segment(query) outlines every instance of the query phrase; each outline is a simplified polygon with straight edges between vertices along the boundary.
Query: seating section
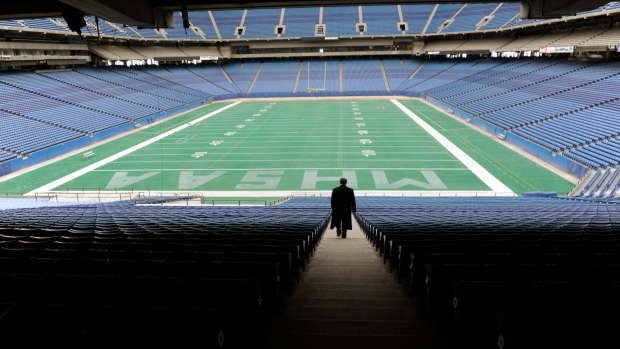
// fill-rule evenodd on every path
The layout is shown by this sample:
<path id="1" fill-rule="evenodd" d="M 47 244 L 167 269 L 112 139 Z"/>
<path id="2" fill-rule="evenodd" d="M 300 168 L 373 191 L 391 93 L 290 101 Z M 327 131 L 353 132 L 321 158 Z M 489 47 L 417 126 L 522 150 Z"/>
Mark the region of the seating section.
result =
<path id="1" fill-rule="evenodd" d="M 252 82 L 256 76 L 261 63 L 259 62 L 232 62 L 228 63 L 224 63 L 221 65 L 228 75 L 233 82 L 232 83 L 237 93 L 247 93 Z"/>
<path id="2" fill-rule="evenodd" d="M 82 35 L 93 37 L 102 36 L 122 38 L 142 38 L 162 40 L 184 40 L 191 41 L 207 39 L 277 38 L 276 26 L 280 24 L 281 13 L 284 11 L 283 25 L 287 27 L 279 37 L 315 37 L 315 24 L 319 23 L 319 7 L 300 8 L 296 7 L 270 9 L 254 8 L 235 10 L 189 11 L 190 29 L 184 30 L 180 11 L 173 14 L 177 25 L 173 28 L 157 29 L 129 27 L 99 19 L 99 31 L 94 16 L 85 16 L 86 24 Z M 435 4 L 402 4 L 399 11 L 397 5 L 380 5 L 362 6 L 361 14 L 362 23 L 366 23 L 366 30 L 363 35 L 385 36 L 403 34 L 397 24 L 401 17 L 408 25 L 406 34 L 452 33 L 502 28 L 525 25 L 545 20 L 520 20 L 520 3 L 506 3 L 462 4 L 440 4 L 435 12 Z M 326 36 L 361 36 L 356 25 L 360 19 L 360 12 L 357 6 L 336 7 L 326 6 L 323 10 L 322 24 L 326 24 Z M 38 31 L 71 32 L 63 18 L 42 18 L 16 21 L 0 21 L 0 25 L 9 28 L 22 28 Z M 612 2 L 593 11 L 587 11 L 579 14 L 619 11 L 620 7 L 616 2 Z M 240 35 L 236 29 L 240 26 L 245 26 L 245 32 Z"/>
<path id="3" fill-rule="evenodd" d="M 421 59 L 405 59 L 398 57 L 387 57 L 382 59 L 387 79 L 391 90 L 400 90 L 402 86 L 406 83 L 408 78 L 418 69 L 418 67 L 425 62 Z"/>
<path id="4" fill-rule="evenodd" d="M 173 67 L 166 69 L 155 66 L 140 68 L 110 69 L 88 68 L 82 67 L 69 71 L 32 73 L 20 71 L 6 72 L 0 75 L 0 107 L 3 111 L 0 117 L 3 123 L 1 132 L 6 135 L 0 138 L 0 163 L 22 156 L 30 155 L 34 152 L 81 137 L 87 137 L 95 133 L 148 117 L 168 109 L 196 102 L 203 102 L 213 94 L 226 94 L 230 92 L 181 67 Z"/>
<path id="5" fill-rule="evenodd" d="M 359 36 L 356 24 L 359 20 L 359 14 L 358 7 L 352 6 L 348 7 L 323 7 L 323 22 L 326 26 L 325 35 L 330 37 L 339 36 Z"/>
<path id="6" fill-rule="evenodd" d="M 56 19 L 50 18 L 41 18 L 39 19 L 26 19 L 22 21 L 25 26 L 32 29 L 44 30 L 60 32 L 69 32 L 69 29 Z"/>
<path id="7" fill-rule="evenodd" d="M 366 23 L 366 30 L 363 35 L 384 35 L 393 34 L 397 35 L 403 33 L 397 25 L 399 18 L 398 8 L 392 5 L 390 6 L 362 6 L 363 23 Z"/>
<path id="8" fill-rule="evenodd" d="M 297 92 L 303 92 L 309 89 L 320 89 L 325 91 L 334 92 L 340 91 L 340 60 L 328 59 L 330 60 L 312 60 L 304 61 L 301 68 L 301 72 L 300 85 Z"/>
<path id="9" fill-rule="evenodd" d="M 111 61 L 136 60 L 148 60 L 147 56 L 144 55 L 139 52 L 140 48 L 131 48 L 122 46 L 102 45 L 90 45 L 89 50 L 95 54 Z"/>
<path id="10" fill-rule="evenodd" d="M 252 93 L 268 93 L 289 92 L 293 92 L 299 69 L 300 61 L 296 60 L 289 61 L 278 61 L 277 64 L 271 64 L 271 62 L 267 61 L 262 64 L 261 70 L 251 90 Z M 302 77 L 300 77 L 300 84 Z"/>
<path id="11" fill-rule="evenodd" d="M 4 20 L 0 21 L 0 26 L 11 28 L 22 28 L 26 26 L 23 23 L 23 21 L 13 20 Z"/>
<path id="12" fill-rule="evenodd" d="M 593 168 L 612 166 L 620 164 L 614 144 L 620 134 L 617 112 L 620 108 L 620 101 L 613 91 L 620 88 L 619 62 L 614 60 L 600 62 L 553 59 L 505 60 L 484 70 L 440 86 L 428 89 L 426 93 L 474 116 L 479 117 L 508 131 L 523 137 Z M 432 69 L 439 64 L 435 63 L 427 69 L 439 77 L 448 77 L 450 72 L 462 64 L 455 65 L 439 73 Z M 416 89 L 425 84 L 423 80 L 409 88 Z"/>
<path id="13" fill-rule="evenodd" d="M 463 4 L 439 4 L 439 5 L 427 28 L 425 34 L 438 33 L 442 32 L 443 29 L 442 26 L 446 21 L 452 19 L 463 6 Z"/>
<path id="14" fill-rule="evenodd" d="M 403 20 L 407 22 L 409 29 L 406 34 L 421 33 L 427 33 L 424 29 L 435 7 L 435 4 L 416 4 L 414 5 L 401 5 L 401 8 L 403 16 Z"/>
<path id="15" fill-rule="evenodd" d="M 113 95 L 107 95 L 103 94 L 98 90 L 89 90 L 75 84 L 75 81 L 71 80 L 77 74 L 67 74 L 63 72 L 58 73 L 22 74 L 14 77 L 19 80 L 18 85 L 25 86 L 33 91 L 40 93 L 75 104 L 129 120 L 135 120 L 156 113 L 158 110 L 151 106 L 137 104 L 131 101 L 122 100 Z"/>
<path id="16" fill-rule="evenodd" d="M 485 24 L 479 29 L 483 30 L 488 29 L 503 28 L 510 20 L 519 17 L 520 9 L 520 3 L 502 3 L 497 5 L 500 6 L 499 10 L 493 13 L 492 18 Z"/>
<path id="17" fill-rule="evenodd" d="M 216 25 L 223 40 L 224 39 L 234 39 L 238 38 L 238 34 L 236 30 L 238 26 L 240 26 L 244 11 L 242 10 L 226 10 L 224 11 L 212 11 L 212 14 L 215 20 Z"/>
<path id="18" fill-rule="evenodd" d="M 589 11 L 583 12 L 583 14 L 599 12 L 610 11 L 620 9 L 620 3 L 613 1 L 615 2 L 610 2 L 607 4 L 599 7 L 599 8 Z"/>
<path id="19" fill-rule="evenodd" d="M 356 219 L 371 242 L 402 279 L 408 280 L 411 295 L 424 299 L 427 318 L 436 320 L 452 333 L 452 343 L 455 348 L 494 348 L 501 333 L 507 343 L 523 341 L 528 333 L 511 333 L 513 329 L 526 323 L 499 323 L 496 314 L 559 314 L 555 317 L 547 315 L 552 323 L 544 326 L 557 329 L 567 320 L 556 322 L 560 314 L 569 314 L 571 328 L 585 321 L 600 324 L 606 329 L 617 329 L 620 304 L 617 300 L 619 274 L 617 264 L 620 259 L 620 242 L 617 235 L 620 230 L 620 208 L 617 201 L 608 201 L 603 206 L 600 201 L 580 200 L 554 197 L 550 198 L 380 198 L 365 197 L 357 199 Z M 615 330 L 610 332 L 594 330 L 596 326 L 582 326 L 577 333 L 566 337 L 585 344 L 597 333 L 607 341 L 612 340 Z M 557 339 L 556 334 L 569 332 L 536 331 L 541 343 L 566 343 L 566 338 Z"/>
<path id="20" fill-rule="evenodd" d="M 261 337 L 278 314 L 280 301 L 298 279 L 328 223 L 329 211 L 325 198 L 310 199 L 310 205 L 291 204 L 280 207 L 154 207 L 115 203 L 0 210 L 0 277 L 3 285 L 1 326 L 11 329 L 4 340 L 10 343 L 18 339 L 22 345 L 39 344 L 51 338 L 38 336 L 23 337 L 22 324 L 38 324 L 49 333 L 61 333 L 68 336 L 66 345 L 72 348 L 82 346 L 85 340 L 102 340 L 106 343 L 131 343 L 160 341 L 176 345 L 201 338 L 204 347 L 261 347 Z M 137 331 L 110 331 L 114 328 L 135 326 Z M 152 328 L 159 328 L 166 333 L 158 334 Z M 149 336 L 143 336 L 147 327 L 151 329 Z"/>
<path id="21" fill-rule="evenodd" d="M 176 24 L 174 28 L 164 28 L 166 38 L 171 39 L 178 39 L 197 40 L 202 39 L 202 36 L 197 33 L 192 27 L 185 29 L 183 26 L 183 21 L 182 16 L 180 12 L 174 12 L 174 20 Z"/>
<path id="22" fill-rule="evenodd" d="M 558 58 L 506 59 L 429 59 L 384 57 L 356 59 L 246 61 L 215 64 L 94 68 L 78 67 L 71 71 L 34 73 L 13 71 L 0 74 L 0 107 L 12 116 L 37 122 L 38 128 L 63 129 L 83 134 L 94 133 L 140 119 L 168 109 L 206 100 L 211 97 L 247 93 L 253 83 L 251 93 L 292 93 L 299 75 L 298 93 L 307 93 L 308 88 L 329 92 L 353 92 L 386 91 L 385 82 L 381 68 L 382 63 L 392 92 L 423 93 L 463 111 L 574 160 L 594 168 L 620 165 L 616 140 L 620 133 L 620 99 L 614 92 L 620 88 L 619 61 L 581 61 Z M 64 132 L 57 137 L 24 137 L 25 145 L 14 147 L 5 140 L 3 161 L 74 138 L 76 134 Z"/>
<path id="23" fill-rule="evenodd" d="M 14 158 L 17 156 L 27 156 L 34 152 L 84 136 L 84 134 L 76 131 L 20 116 L 0 112 L 0 123 L 2 127 L 0 131 L 0 163 Z"/>
<path id="24" fill-rule="evenodd" d="M 113 72 L 130 78 L 137 81 L 146 83 L 155 87 L 163 95 L 167 95 L 185 103 L 189 103 L 202 100 L 205 96 L 201 92 L 184 86 L 174 82 L 175 77 L 171 72 L 160 67 L 152 65 L 154 66 L 143 66 L 132 69 L 118 68 L 113 70 Z"/>
<path id="25" fill-rule="evenodd" d="M 320 10 L 317 6 L 313 8 L 286 8 L 285 11 L 284 20 L 283 24 L 287 26 L 281 37 L 285 37 L 289 38 L 296 37 L 315 37 L 315 26 L 319 21 L 319 14 Z"/>
<path id="26" fill-rule="evenodd" d="M 415 92 L 419 92 L 431 89 L 435 87 L 440 86 L 470 75 L 480 69 L 475 67 L 482 61 L 478 60 L 465 60 L 436 59 L 427 61 L 424 65 L 414 76 L 403 84 L 399 89 Z M 486 64 L 481 67 L 484 68 Z"/>
<path id="27" fill-rule="evenodd" d="M 580 42 L 579 44 L 582 46 L 603 46 L 607 45 L 607 42 L 615 40 L 620 33 L 620 28 L 616 27 L 610 28 L 604 28 L 604 30 L 597 35 L 587 37 L 586 40 Z"/>
<path id="28" fill-rule="evenodd" d="M 190 23 L 194 26 L 198 28 L 204 35 L 206 39 L 219 39 L 208 11 L 193 11 L 191 14 Z"/>
<path id="29" fill-rule="evenodd" d="M 164 35 L 159 31 L 155 29 L 145 28 L 133 28 L 132 26 L 131 30 L 135 33 L 137 37 L 149 39 L 165 39 Z"/>
<path id="30" fill-rule="evenodd" d="M 108 22 L 102 19 L 98 19 L 98 25 L 95 16 L 85 16 L 86 26 L 83 31 L 92 35 L 97 35 L 98 32 L 101 35 L 106 35 L 116 37 L 127 37 L 129 36 L 126 31 L 123 30 L 121 26 Z M 66 31 L 70 31 L 67 27 Z"/>
<path id="31" fill-rule="evenodd" d="M 204 69 L 193 69 L 188 66 L 166 66 L 165 70 L 172 74 L 171 80 L 172 80 L 176 83 L 194 90 L 196 90 L 209 95 L 226 94 L 231 92 L 224 89 L 213 82 L 206 79 L 199 75 L 199 71 Z"/>
<path id="32" fill-rule="evenodd" d="M 101 69 L 81 67 L 75 69 L 70 73 L 52 74 L 56 79 L 65 79 L 65 81 L 74 81 L 82 87 L 92 91 L 96 91 L 122 99 L 161 110 L 165 110 L 167 106 L 162 106 L 162 101 L 170 103 L 174 106 L 182 105 L 179 101 L 175 101 L 168 98 L 159 93 L 149 91 L 150 89 L 141 90 L 130 85 L 129 81 L 125 85 L 125 79 L 118 75 L 109 73 Z"/>
<path id="33" fill-rule="evenodd" d="M 429 81 L 437 75 L 448 69 L 459 62 L 451 60 L 445 60 L 442 59 L 438 60 L 427 60 L 424 65 L 412 78 L 407 80 L 397 88 L 400 90 L 424 90 L 416 87 L 426 81 Z"/>
<path id="34" fill-rule="evenodd" d="M 21 86 L 21 81 L 14 81 L 18 74 L 2 74 L 0 77 L 0 108 L 12 114 L 17 115 L 54 126 L 84 133 L 96 132 L 120 125 L 130 120 L 118 116 L 107 114 L 101 111 L 91 109 L 48 95 L 44 95 L 34 90 L 37 86 L 29 85 Z M 28 101 L 28 103 L 23 103 L 23 101 Z"/>
<path id="35" fill-rule="evenodd" d="M 492 93 L 487 91 L 497 86 L 500 87 L 502 84 L 515 83 L 527 84 L 531 82 L 530 75 L 534 74 L 538 71 L 559 63 L 559 61 L 554 59 L 544 60 L 509 60 L 499 59 L 500 64 L 497 67 L 491 68 L 482 73 L 469 76 L 458 82 L 428 90 L 434 97 L 444 99 L 451 104 L 458 107 L 463 103 L 469 103 L 473 101 L 480 102 L 479 98 Z M 471 95 L 471 98 L 466 98 L 467 95 Z"/>
<path id="36" fill-rule="evenodd" d="M 491 52 L 497 52 L 502 50 L 500 49 L 514 40 L 514 38 L 494 38 L 492 39 L 471 39 L 462 44 L 458 48 L 459 50 L 474 51 L 484 51 L 488 50 Z"/>
<path id="37" fill-rule="evenodd" d="M 486 16 L 491 14 L 498 5 L 494 3 L 484 3 L 480 4 L 470 3 L 465 6 L 454 18 L 454 22 L 449 25 L 448 27 L 441 31 L 442 33 L 453 32 L 475 31 L 479 26 L 480 21 Z"/>
<path id="38" fill-rule="evenodd" d="M 106 343 L 171 342 L 195 341 L 198 334 L 206 347 L 220 347 L 222 338 L 228 347 L 260 346 L 262 336 L 280 311 L 279 304 L 308 262 L 329 221 L 329 197 L 305 198 L 297 197 L 275 207 L 189 207 L 135 206 L 131 204 L 76 204 L 60 207 L 11 208 L 0 211 L 0 278 L 2 285 L 3 328 L 11 329 L 4 340 L 36 345 L 51 341 L 48 336 L 24 336 L 24 324 L 41 326 L 43 333 L 68 335 L 65 345 L 72 348 L 96 337 Z M 355 217 L 366 236 L 403 281 L 407 282 L 410 294 L 425 301 L 425 315 L 450 331 L 454 348 L 493 347 L 501 334 L 506 343 L 526 343 L 531 336 L 527 322 L 547 320 L 546 331 L 536 331 L 536 339 L 542 343 L 573 341 L 577 343 L 609 343 L 615 336 L 620 305 L 617 299 L 620 255 L 620 211 L 619 202 L 558 197 L 467 198 L 391 197 L 358 197 Z M 558 340 L 563 326 L 580 330 Z M 165 333 L 146 337 L 156 327 Z M 128 327 L 133 331 L 110 329 Z"/>
<path id="39" fill-rule="evenodd" d="M 243 24 L 246 28 L 245 34 L 241 37 L 246 38 L 274 38 L 278 35 L 275 32 L 276 25 L 279 25 L 281 10 L 279 7 L 274 9 L 257 9 L 250 11 L 248 11 Z"/>
<path id="40" fill-rule="evenodd" d="M 386 91 L 385 81 L 384 79 L 379 60 L 365 58 L 367 59 L 355 59 L 343 60 L 343 90 L 348 91 L 378 91 L 382 92 Z"/>
<path id="41" fill-rule="evenodd" d="M 614 168 L 610 168 L 600 169 L 596 170 L 593 175 L 583 186 L 580 192 L 575 196 L 584 197 L 595 197 L 600 198 L 607 197 L 614 198 L 620 184 L 618 180 L 620 173 L 620 168 L 616 167 Z M 588 159 L 588 157 L 584 157 L 584 161 Z"/>
<path id="42" fill-rule="evenodd" d="M 213 64 L 203 64 L 201 65 L 184 65 L 182 68 L 186 70 L 209 83 L 210 84 L 200 84 L 193 88 L 199 89 L 213 95 L 236 93 L 239 91 L 235 84 L 227 79 L 219 65 Z M 179 73 L 179 69 L 173 66 L 171 69 L 175 74 Z M 182 77 L 186 73 L 181 73 Z"/>

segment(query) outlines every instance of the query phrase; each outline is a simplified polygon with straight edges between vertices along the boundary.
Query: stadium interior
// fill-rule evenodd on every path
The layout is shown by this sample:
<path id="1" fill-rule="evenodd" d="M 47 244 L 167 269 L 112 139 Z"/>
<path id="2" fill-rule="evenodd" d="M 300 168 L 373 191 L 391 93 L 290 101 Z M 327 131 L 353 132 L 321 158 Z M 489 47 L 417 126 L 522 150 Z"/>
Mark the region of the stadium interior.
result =
<path id="1" fill-rule="evenodd" d="M 0 13 L 0 331 L 7 347 L 57 344 L 69 347 L 149 345 L 154 347 L 261 348 L 493 348 L 604 347 L 616 344 L 620 323 L 620 200 L 620 2 L 539 0 L 519 2 L 438 1 L 254 2 L 143 0 L 131 6 L 115 0 L 63 1 L 35 0 L 7 5 Z M 338 239 L 330 228 L 330 190 L 345 175 L 358 195 L 353 230 L 347 239 Z M 197 167 L 191 169 L 174 150 L 188 151 Z M 355 133 L 354 148 L 343 134 L 343 124 Z M 194 148 L 214 133 L 225 138 Z M 324 135 L 335 143 L 318 145 L 315 137 Z"/>

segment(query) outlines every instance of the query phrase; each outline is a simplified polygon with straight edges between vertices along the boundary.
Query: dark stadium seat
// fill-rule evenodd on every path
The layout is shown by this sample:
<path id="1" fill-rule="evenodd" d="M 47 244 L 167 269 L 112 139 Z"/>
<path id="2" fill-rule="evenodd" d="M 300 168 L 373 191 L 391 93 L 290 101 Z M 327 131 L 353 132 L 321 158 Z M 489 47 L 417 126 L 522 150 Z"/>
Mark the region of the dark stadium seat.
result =
<path id="1" fill-rule="evenodd" d="M 534 311 L 542 313 L 561 313 L 586 314 L 591 313 L 618 312 L 620 305 L 616 296 L 619 289 L 615 283 L 599 282 L 546 282 L 524 281 L 510 282 L 502 281 L 496 282 L 492 281 L 482 282 L 468 281 L 464 282 L 453 282 L 454 296 L 452 303 L 454 308 L 453 327 L 453 343 L 456 348 L 469 348 L 473 346 L 480 348 L 497 348 L 498 335 L 498 327 L 495 314 Z M 547 342 L 554 338 L 546 337 Z"/>

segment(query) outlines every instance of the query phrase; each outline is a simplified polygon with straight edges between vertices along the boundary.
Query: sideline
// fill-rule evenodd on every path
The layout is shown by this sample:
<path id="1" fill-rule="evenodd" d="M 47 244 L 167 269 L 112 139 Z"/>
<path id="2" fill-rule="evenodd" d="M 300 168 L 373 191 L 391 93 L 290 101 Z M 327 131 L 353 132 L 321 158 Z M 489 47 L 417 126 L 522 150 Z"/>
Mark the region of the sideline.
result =
<path id="1" fill-rule="evenodd" d="M 391 102 L 395 105 L 415 122 L 460 161 L 473 173 L 487 185 L 493 192 L 506 193 L 512 193 L 514 192 L 510 189 L 479 164 L 431 126 L 395 99 L 391 99 Z"/>
<path id="2" fill-rule="evenodd" d="M 0 177 L 0 182 L 4 182 L 48 165 L 65 159 L 75 155 L 80 154 L 86 151 L 108 143 L 126 136 L 158 126 L 161 124 L 182 116 L 207 106 L 204 104 L 199 106 L 198 106 L 182 112 L 168 117 L 161 118 L 150 124 L 144 125 L 143 127 L 130 130 L 80 148 L 63 154 L 58 156 L 24 168 L 18 171 L 12 172 Z"/>
<path id="3" fill-rule="evenodd" d="M 501 145 L 517 153 L 535 163 L 547 169 L 562 178 L 574 184 L 579 184 L 580 178 L 557 167 L 516 146 L 508 142 L 501 140 L 487 130 L 472 123 L 468 123 L 462 118 L 454 114 L 447 113 L 447 111 L 423 98 L 418 98 L 418 100 L 422 102 L 454 120 L 486 136 Z"/>
<path id="4" fill-rule="evenodd" d="M 149 145 L 191 126 L 189 125 L 191 124 L 202 121 L 212 116 L 216 115 L 241 103 L 242 102 L 236 102 L 194 120 L 191 123 L 182 125 L 178 127 L 125 150 L 90 165 L 75 172 L 34 190 L 28 193 L 29 194 L 50 192 L 55 188 L 98 168 Z"/>

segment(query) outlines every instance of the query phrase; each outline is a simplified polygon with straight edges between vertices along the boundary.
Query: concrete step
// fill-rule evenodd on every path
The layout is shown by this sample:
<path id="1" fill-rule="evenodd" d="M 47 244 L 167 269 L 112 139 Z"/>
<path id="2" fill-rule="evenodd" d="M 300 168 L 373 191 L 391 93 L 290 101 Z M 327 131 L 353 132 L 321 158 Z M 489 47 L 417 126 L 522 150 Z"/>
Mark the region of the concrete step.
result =
<path id="1" fill-rule="evenodd" d="M 382 269 L 376 268 L 371 269 L 360 266 L 346 266 L 340 267 L 334 266 L 333 268 L 326 270 L 321 270 L 327 268 L 316 268 L 311 271 L 309 267 L 307 272 L 313 276 L 344 276 L 342 277 L 351 276 L 355 276 L 376 277 L 387 277 L 391 274 L 387 271 Z"/>
<path id="2" fill-rule="evenodd" d="M 346 246 L 346 248 L 334 249 L 324 247 L 320 247 L 315 250 L 323 255 L 327 255 L 348 256 L 353 256 L 361 254 L 363 255 L 370 256 L 374 255 L 373 251 L 369 250 L 368 246 L 364 245 L 359 247 L 351 246 Z"/>
<path id="3" fill-rule="evenodd" d="M 317 261 L 335 261 L 333 262 L 342 261 L 365 261 L 382 262 L 383 260 L 372 254 L 368 254 L 364 252 L 345 254 L 329 254 L 320 252 L 311 258 L 311 263 Z"/>
<path id="4" fill-rule="evenodd" d="M 331 255 L 339 255 L 343 254 L 352 255 L 360 254 L 367 255 L 372 255 L 375 253 L 374 249 L 365 244 L 361 245 L 349 245 L 343 246 L 337 249 L 330 247 L 318 247 L 315 251 L 322 251 L 322 254 Z"/>
<path id="5" fill-rule="evenodd" d="M 383 299 L 371 298 L 359 298 L 355 299 L 338 297 L 337 298 L 299 297 L 296 295 L 288 300 L 287 305 L 292 306 L 305 306 L 310 307 L 314 306 L 333 307 L 335 308 L 340 307 L 377 307 L 381 308 L 390 307 L 414 307 L 418 305 L 414 300 L 406 298 Z"/>
<path id="6" fill-rule="evenodd" d="M 397 288 L 381 289 L 355 289 L 351 290 L 329 289 L 321 289 L 320 291 L 315 288 L 300 287 L 295 290 L 295 298 L 299 297 L 301 298 L 305 297 L 328 298 L 341 298 L 354 299 L 363 298 L 361 299 L 370 298 L 385 298 L 387 299 L 398 298 L 406 296 L 406 292 Z"/>
<path id="7" fill-rule="evenodd" d="M 427 336 L 414 336 L 410 335 L 396 336 L 370 336 L 348 335 L 327 335 L 305 334 L 285 334 L 272 339 L 267 347 L 271 349 L 293 348 L 302 349 L 350 348 L 359 349 L 396 348 L 449 348 L 449 342 L 443 345 L 438 343 L 447 341 L 446 339 L 429 337 Z"/>
<path id="8" fill-rule="evenodd" d="M 412 307 L 374 308 L 342 307 L 326 307 L 288 306 L 281 316 L 285 319 L 304 319 L 309 320 L 313 319 L 318 320 L 351 320 L 374 321 L 385 321 L 389 320 L 402 321 L 406 321 L 418 316 L 422 316 L 417 309 Z"/>
<path id="9" fill-rule="evenodd" d="M 316 275 L 304 275 L 301 280 L 300 284 L 317 284 L 348 283 L 369 285 L 376 284 L 386 284 L 393 285 L 395 282 L 395 278 L 391 276 L 379 278 L 359 276 L 335 277 Z M 404 287 L 402 284 L 398 287 Z"/>
<path id="10" fill-rule="evenodd" d="M 306 272 L 310 275 L 316 275 L 328 273 L 339 272 L 351 272 L 350 276 L 356 275 L 356 273 L 363 272 L 364 270 L 374 272 L 372 273 L 377 274 L 390 275 L 389 267 L 385 267 L 381 264 L 360 264 L 338 263 L 334 263 L 331 265 L 327 264 L 311 265 L 306 265 Z"/>
<path id="11" fill-rule="evenodd" d="M 364 266 L 373 268 L 378 265 L 383 266 L 383 261 L 376 258 L 369 259 L 366 255 L 364 258 L 356 258 L 355 260 L 349 259 L 331 258 L 327 256 L 322 256 L 322 258 L 312 258 L 310 262 L 307 266 L 311 266 L 316 267 L 316 266 L 327 267 L 332 267 L 342 263 L 353 265 L 357 265 Z"/>
<path id="12" fill-rule="evenodd" d="M 396 271 L 389 273 L 389 266 L 370 243 L 364 238 L 356 223 L 346 239 L 336 238 L 335 231 L 328 231 L 314 252 L 299 283 L 295 284 L 293 293 L 283 304 L 281 316 L 274 320 L 273 330 L 267 334 L 265 349 L 296 348 L 329 349 L 336 348 L 391 348 L 442 349 L 450 347 L 449 335 L 437 333 L 437 327 L 433 322 L 425 320 L 422 304 L 419 300 L 408 298 L 408 289 L 405 283 L 398 284 Z"/>
<path id="13" fill-rule="evenodd" d="M 393 283 L 370 283 L 372 284 L 364 283 L 305 283 L 299 285 L 296 290 L 297 291 L 311 292 L 336 291 L 358 291 L 363 290 L 386 291 L 400 291 L 401 287 L 395 288 Z M 402 291 L 405 292 L 406 291 L 403 287 Z M 295 294 L 299 296 L 300 292 Z"/>
<path id="14" fill-rule="evenodd" d="M 403 321 L 347 320 L 309 319 L 295 319 L 287 318 L 280 320 L 279 329 L 279 333 L 292 334 L 336 335 L 379 336 L 420 335 L 428 334 L 433 329 L 429 322 L 419 321 Z"/>

